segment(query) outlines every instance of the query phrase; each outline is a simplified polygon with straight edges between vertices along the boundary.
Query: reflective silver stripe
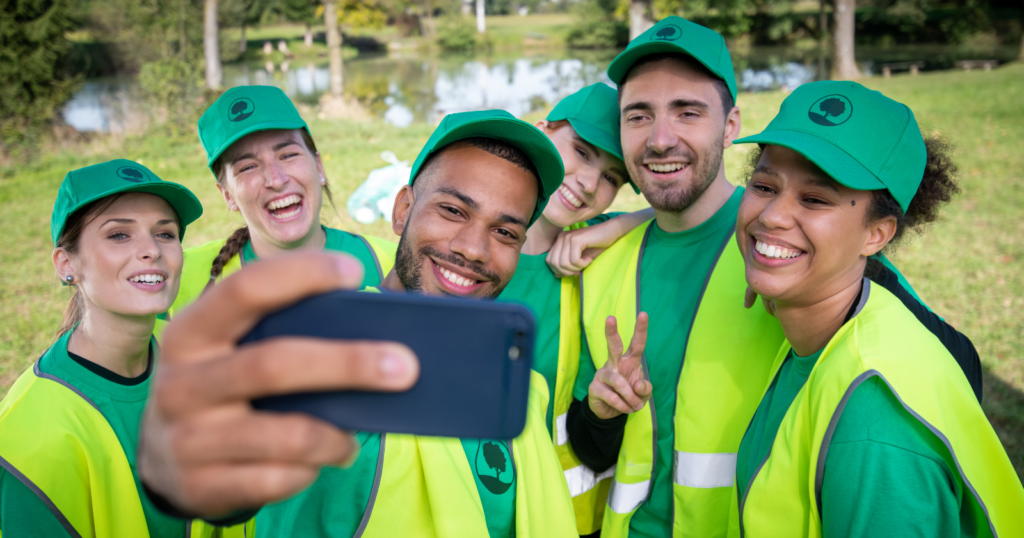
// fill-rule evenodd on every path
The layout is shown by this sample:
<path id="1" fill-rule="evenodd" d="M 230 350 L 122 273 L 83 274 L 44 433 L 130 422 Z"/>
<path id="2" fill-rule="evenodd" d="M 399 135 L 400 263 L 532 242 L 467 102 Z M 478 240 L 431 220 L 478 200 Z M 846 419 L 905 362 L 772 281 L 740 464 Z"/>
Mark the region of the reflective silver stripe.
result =
<path id="1" fill-rule="evenodd" d="M 567 423 L 567 413 L 562 414 L 555 418 L 555 423 L 557 438 L 556 444 L 559 446 L 566 444 L 568 442 Z"/>
<path id="2" fill-rule="evenodd" d="M 695 488 L 708 488 L 731 487 L 735 480 L 737 453 L 695 453 L 675 451 L 674 470 L 674 482 L 678 485 Z"/>
<path id="3" fill-rule="evenodd" d="M 614 466 L 603 472 L 598 474 L 584 465 L 580 465 L 564 471 L 565 478 L 569 488 L 571 497 L 576 497 L 589 491 L 595 487 L 600 481 L 613 476 L 615 468 Z"/>
<path id="4" fill-rule="evenodd" d="M 633 512 L 647 499 L 651 482 L 649 479 L 639 483 L 629 484 L 620 482 L 613 480 L 608 500 L 608 506 L 613 512 L 621 514 L 627 514 Z"/>

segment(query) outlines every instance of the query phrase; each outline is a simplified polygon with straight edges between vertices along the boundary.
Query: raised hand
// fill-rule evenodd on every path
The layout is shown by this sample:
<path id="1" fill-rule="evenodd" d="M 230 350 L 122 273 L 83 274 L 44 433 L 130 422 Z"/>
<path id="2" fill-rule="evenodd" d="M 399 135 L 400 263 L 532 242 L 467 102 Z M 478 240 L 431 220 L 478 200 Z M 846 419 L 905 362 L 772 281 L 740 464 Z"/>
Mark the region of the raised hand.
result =
<path id="1" fill-rule="evenodd" d="M 211 517 L 291 497 L 314 481 L 322 466 L 353 461 L 358 447 L 351 435 L 305 414 L 280 414 L 253 410 L 250 401 L 258 397 L 299 392 L 346 389 L 400 391 L 413 386 L 419 374 L 418 362 L 409 348 L 395 343 L 360 341 L 331 341 L 308 338 L 279 338 L 239 347 L 235 343 L 265 315 L 308 296 L 340 288 L 356 288 L 362 280 L 362 264 L 348 256 L 306 252 L 286 255 L 249 266 L 219 283 L 171 322 L 164 333 L 161 356 L 140 430 L 138 462 L 140 474 L 147 486 L 186 513 Z"/>
<path id="2" fill-rule="evenodd" d="M 560 232 L 546 257 L 546 261 L 553 274 L 559 278 L 578 275 L 593 262 L 596 257 L 622 237 L 643 223 L 654 217 L 653 209 L 648 208 L 636 212 L 620 215 L 607 221 L 587 227 Z"/>
<path id="3" fill-rule="evenodd" d="M 606 321 L 605 331 L 609 355 L 605 364 L 597 371 L 593 380 L 589 387 L 588 404 L 597 417 L 607 419 L 641 410 L 652 395 L 652 384 L 644 375 L 642 360 L 647 338 L 648 315 L 642 311 L 638 316 L 629 348 L 623 354 L 623 344 L 617 329 L 617 322 L 614 316 L 609 316 Z"/>

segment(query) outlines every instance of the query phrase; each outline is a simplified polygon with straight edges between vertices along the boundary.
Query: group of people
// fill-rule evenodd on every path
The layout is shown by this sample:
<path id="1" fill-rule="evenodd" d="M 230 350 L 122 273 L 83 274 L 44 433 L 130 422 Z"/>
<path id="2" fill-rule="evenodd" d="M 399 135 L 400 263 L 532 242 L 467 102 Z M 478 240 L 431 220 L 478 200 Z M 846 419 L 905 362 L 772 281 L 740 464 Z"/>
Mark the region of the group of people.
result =
<path id="1" fill-rule="evenodd" d="M 186 187 L 163 180 L 139 163 L 119 159 L 69 172 L 59 189 L 51 222 L 54 267 L 61 282 L 74 290 L 55 343 L 16 381 L 0 405 L 0 531 L 4 536 L 145 537 L 281 536 L 566 537 L 1024 536 L 1024 489 L 982 409 L 980 360 L 971 342 L 928 309 L 883 254 L 933 220 L 958 191 L 949 147 L 940 139 L 923 137 L 909 107 L 853 82 L 813 82 L 794 90 L 764 132 L 741 139 L 733 65 L 719 33 L 671 16 L 632 41 L 607 69 L 618 89 L 595 83 L 567 97 L 534 126 L 498 110 L 449 114 L 429 137 L 395 203 L 392 225 L 398 244 L 322 226 L 319 212 L 331 193 L 313 136 L 284 92 L 268 86 L 227 90 L 199 120 L 199 136 L 224 203 L 247 224 L 228 237 L 182 252 L 182 237 L 204 208 Z M 416 383 L 419 365 L 409 349 L 396 343 L 285 338 L 238 347 L 237 342 L 261 317 L 311 295 L 341 288 L 518 301 L 535 311 L 537 332 L 526 428 L 516 439 L 462 439 L 344 431 L 306 415 L 259 412 L 248 403 L 257 397 L 323 390 L 402 391 Z M 726 179 L 722 151 L 735 143 L 755 144 L 739 188 Z M 512 462 L 504 481 L 482 480 L 475 461 L 484 443 Z M 647 199 L 651 208 L 625 215 L 605 212 L 626 183 Z"/>

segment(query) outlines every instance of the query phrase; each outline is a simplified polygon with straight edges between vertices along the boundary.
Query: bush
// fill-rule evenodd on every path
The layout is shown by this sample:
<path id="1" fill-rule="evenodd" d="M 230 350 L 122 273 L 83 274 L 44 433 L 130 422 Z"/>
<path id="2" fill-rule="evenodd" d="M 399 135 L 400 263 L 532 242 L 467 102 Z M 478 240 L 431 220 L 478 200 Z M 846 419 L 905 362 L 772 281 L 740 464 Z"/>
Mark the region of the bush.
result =
<path id="1" fill-rule="evenodd" d="M 478 45 L 477 31 L 474 23 L 468 18 L 457 17 L 444 21 L 438 30 L 437 44 L 441 49 L 451 52 L 467 52 L 475 50 Z"/>
<path id="2" fill-rule="evenodd" d="M 138 79 L 141 92 L 147 103 L 153 119 L 160 123 L 166 123 L 173 136 L 194 131 L 199 116 L 205 108 L 203 76 L 201 68 L 198 64 L 177 58 L 167 58 L 143 64 Z"/>
<path id="3" fill-rule="evenodd" d="M 565 40 L 570 48 L 581 49 L 592 49 L 622 47 L 628 43 L 629 30 L 626 24 L 617 20 L 599 20 L 579 21 L 571 27 Z"/>

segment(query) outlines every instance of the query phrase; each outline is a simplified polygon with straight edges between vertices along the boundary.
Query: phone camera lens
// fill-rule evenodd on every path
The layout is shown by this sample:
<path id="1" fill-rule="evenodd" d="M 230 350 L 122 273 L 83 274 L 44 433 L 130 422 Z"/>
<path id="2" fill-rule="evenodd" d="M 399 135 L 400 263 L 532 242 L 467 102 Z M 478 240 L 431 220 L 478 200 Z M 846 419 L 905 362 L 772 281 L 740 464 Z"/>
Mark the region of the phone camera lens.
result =
<path id="1" fill-rule="evenodd" d="M 511 346 L 509 349 L 508 355 L 511 360 L 517 360 L 520 356 L 520 348 L 517 346 Z"/>

